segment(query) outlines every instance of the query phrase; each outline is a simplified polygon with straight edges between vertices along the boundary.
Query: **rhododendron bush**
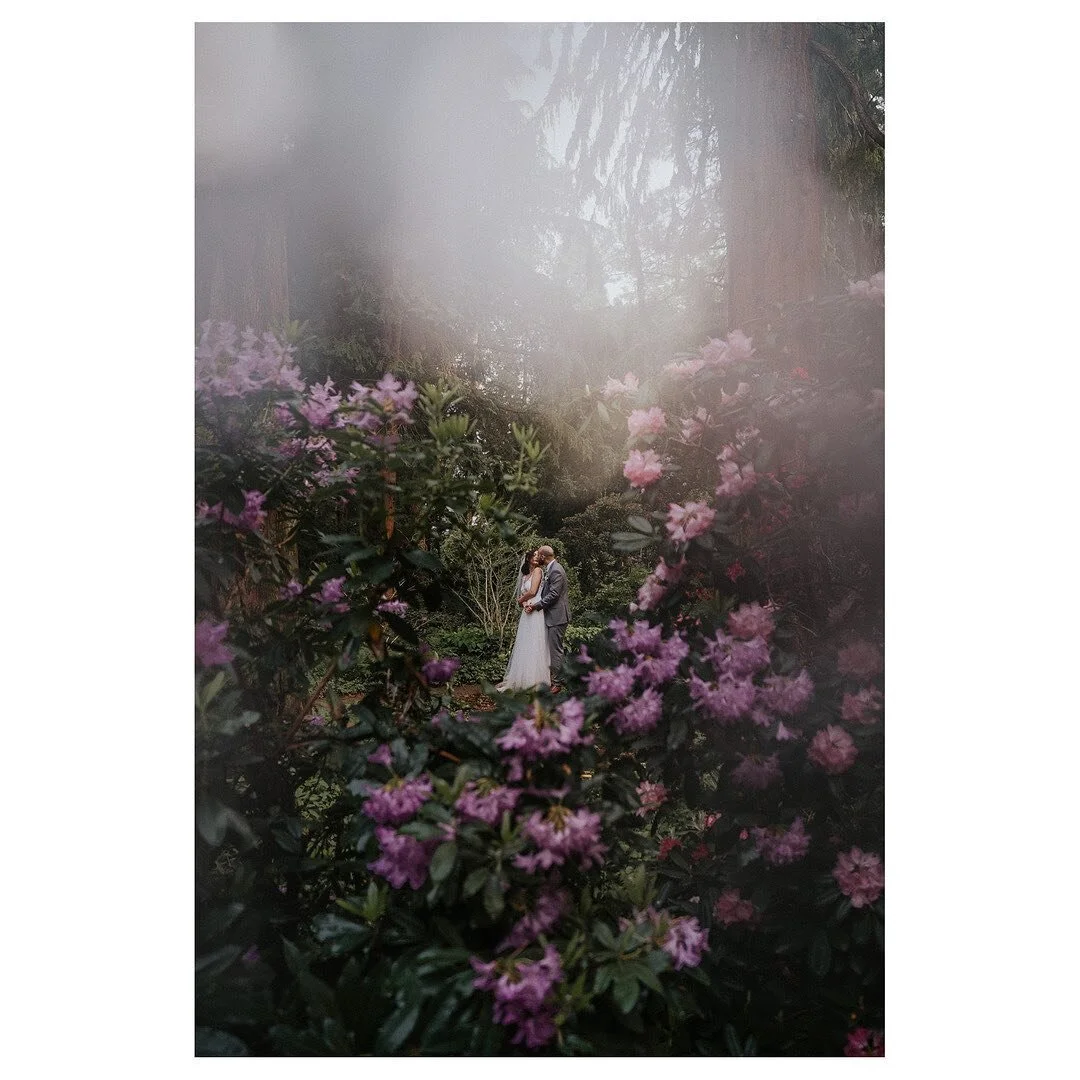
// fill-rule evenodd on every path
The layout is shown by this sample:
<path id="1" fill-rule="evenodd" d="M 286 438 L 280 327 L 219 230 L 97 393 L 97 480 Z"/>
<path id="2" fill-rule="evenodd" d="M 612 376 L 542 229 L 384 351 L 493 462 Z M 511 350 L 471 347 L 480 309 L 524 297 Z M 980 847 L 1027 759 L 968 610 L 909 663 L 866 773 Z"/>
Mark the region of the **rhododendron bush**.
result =
<path id="1" fill-rule="evenodd" d="M 520 460 L 508 467 L 489 460 L 447 387 L 417 388 L 389 375 L 374 386 L 307 386 L 277 344 L 209 328 L 197 358 L 200 443 L 196 515 L 200 574 L 196 634 L 200 850 L 197 991 L 200 1053 L 875 1055 L 883 1052 L 883 668 L 874 601 L 849 604 L 859 622 L 813 623 L 814 647 L 805 647 L 808 613 L 793 614 L 780 587 L 798 574 L 768 567 L 769 523 L 847 485 L 843 452 L 881 438 L 878 411 L 833 413 L 837 393 L 858 394 L 874 357 L 878 294 L 860 288 L 842 302 L 848 365 L 819 384 L 776 371 L 758 339 L 738 331 L 674 362 L 658 381 L 629 374 L 604 388 L 606 409 L 626 423 L 628 494 L 639 508 L 614 542 L 657 559 L 632 608 L 568 660 L 566 685 L 558 696 L 492 693 L 493 711 L 464 711 L 453 698 L 456 657 L 435 656 L 423 638 L 424 612 L 436 608 L 455 571 L 438 558 L 442 536 L 492 519 L 511 532 L 516 518 L 501 492 L 528 491 L 539 448 L 522 432 Z M 370 674 L 359 702 L 333 696 L 333 676 L 363 654 Z M 876 571 L 873 545 L 855 537 L 848 552 L 855 594 Z M 786 467 L 797 454 L 807 482 L 793 485 Z M 829 414 L 821 439 L 810 422 Z"/>

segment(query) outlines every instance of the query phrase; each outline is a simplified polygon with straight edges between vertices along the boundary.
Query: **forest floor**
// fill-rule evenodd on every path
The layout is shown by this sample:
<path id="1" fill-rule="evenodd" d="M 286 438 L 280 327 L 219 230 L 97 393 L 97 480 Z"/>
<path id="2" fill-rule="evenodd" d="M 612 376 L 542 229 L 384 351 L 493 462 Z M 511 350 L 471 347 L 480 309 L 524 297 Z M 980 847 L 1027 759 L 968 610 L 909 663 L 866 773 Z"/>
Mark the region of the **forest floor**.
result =
<path id="1" fill-rule="evenodd" d="M 453 687 L 453 700 L 456 705 L 476 711 L 493 711 L 496 707 L 495 702 L 484 694 L 479 684 L 464 684 Z M 339 700 L 346 706 L 362 701 L 365 694 L 347 694 L 341 696 Z M 317 704 L 325 705 L 325 701 L 321 701 Z"/>

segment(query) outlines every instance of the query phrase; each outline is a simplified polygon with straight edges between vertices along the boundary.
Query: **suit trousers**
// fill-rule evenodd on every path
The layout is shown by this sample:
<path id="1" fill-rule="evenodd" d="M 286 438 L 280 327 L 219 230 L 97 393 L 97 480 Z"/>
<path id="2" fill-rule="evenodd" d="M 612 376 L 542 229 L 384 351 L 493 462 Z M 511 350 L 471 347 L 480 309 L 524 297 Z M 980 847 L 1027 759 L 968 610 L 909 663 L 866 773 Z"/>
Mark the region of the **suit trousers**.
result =
<path id="1" fill-rule="evenodd" d="M 556 625 L 550 625 L 546 627 L 549 652 L 550 673 L 551 683 L 556 684 L 560 683 L 560 678 L 564 655 L 563 640 L 568 624 L 564 623 Z"/>

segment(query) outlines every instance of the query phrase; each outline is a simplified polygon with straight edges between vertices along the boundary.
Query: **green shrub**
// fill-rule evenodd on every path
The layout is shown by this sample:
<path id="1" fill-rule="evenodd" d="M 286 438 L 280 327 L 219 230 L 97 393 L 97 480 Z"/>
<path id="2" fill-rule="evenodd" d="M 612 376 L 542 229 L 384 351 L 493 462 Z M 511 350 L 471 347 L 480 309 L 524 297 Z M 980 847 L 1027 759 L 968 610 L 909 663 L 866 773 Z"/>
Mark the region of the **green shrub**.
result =
<path id="1" fill-rule="evenodd" d="M 458 684 L 479 683 L 486 681 L 496 683 L 502 679 L 507 667 L 511 644 L 500 649 L 497 637 L 487 635 L 481 627 L 473 625 L 451 630 L 438 630 L 430 634 L 428 639 L 431 646 L 440 656 L 456 657 L 462 662 L 453 680 Z"/>

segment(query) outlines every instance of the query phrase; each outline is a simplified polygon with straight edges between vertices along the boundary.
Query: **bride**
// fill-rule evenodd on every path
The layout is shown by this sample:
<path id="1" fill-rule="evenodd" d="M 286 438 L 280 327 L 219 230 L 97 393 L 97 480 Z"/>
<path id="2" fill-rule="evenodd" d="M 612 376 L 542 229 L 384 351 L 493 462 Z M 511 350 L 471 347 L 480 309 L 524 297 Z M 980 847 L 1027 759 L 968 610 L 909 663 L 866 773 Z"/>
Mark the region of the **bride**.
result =
<path id="1" fill-rule="evenodd" d="M 548 640 L 543 611 L 527 612 L 522 606 L 515 641 L 504 678 L 497 688 L 501 691 L 531 688 L 540 685 L 548 685 L 550 681 Z M 541 562 L 537 551 L 525 553 L 520 569 L 521 576 L 518 601 L 523 605 L 538 594 L 542 580 Z"/>

